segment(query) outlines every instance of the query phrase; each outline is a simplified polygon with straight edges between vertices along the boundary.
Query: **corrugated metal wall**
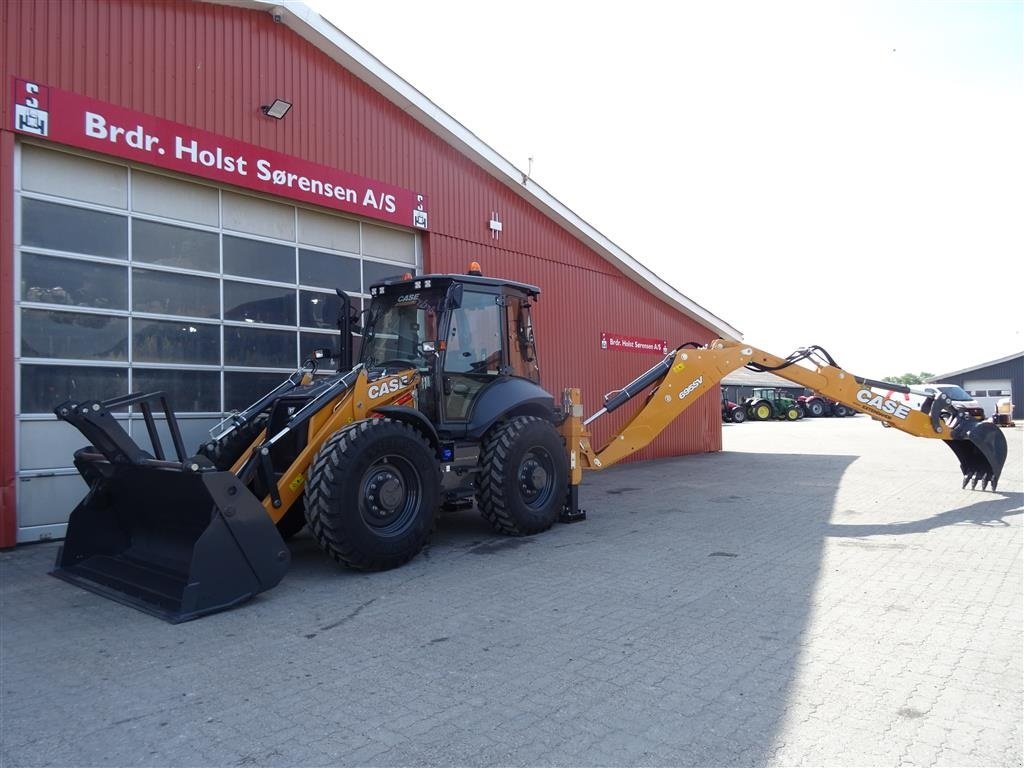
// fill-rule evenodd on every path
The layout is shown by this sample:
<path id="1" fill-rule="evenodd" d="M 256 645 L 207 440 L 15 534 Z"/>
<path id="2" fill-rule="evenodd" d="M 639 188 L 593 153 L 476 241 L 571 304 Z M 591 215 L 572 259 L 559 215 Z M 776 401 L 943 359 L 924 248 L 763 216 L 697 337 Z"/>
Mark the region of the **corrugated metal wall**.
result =
<path id="1" fill-rule="evenodd" d="M 584 388 L 589 411 L 597 408 L 600 394 L 624 384 L 658 359 L 652 355 L 599 351 L 599 331 L 667 339 L 670 344 L 708 340 L 710 333 L 653 297 L 511 191 L 390 102 L 264 12 L 176 0 L 25 0 L 1 3 L 3 84 L 8 95 L 2 100 L 4 165 L 11 166 L 10 78 L 19 76 L 427 194 L 431 233 L 424 238 L 428 270 L 462 272 L 470 259 L 481 261 L 487 271 L 540 285 L 544 292 L 536 315 L 545 385 L 554 391 L 570 383 Z M 10 172 L 4 172 L 6 209 L 0 219 L 4 276 L 3 390 L 0 435 L 4 489 L 13 483 L 12 361 L 10 268 L 13 237 L 10 215 Z M 704 402 L 640 456 L 644 458 L 721 449 L 718 402 Z M 295 104 L 285 120 L 268 120 L 258 107 L 280 97 Z M 492 240 L 488 221 L 495 210 L 505 226 L 499 240 Z M 6 531 L 14 517 L 5 502 L 0 524 Z"/>
<path id="2" fill-rule="evenodd" d="M 1006 361 L 992 365 L 975 368 L 968 372 L 953 376 L 941 377 L 942 382 L 954 383 L 963 386 L 968 380 L 1009 379 L 1011 383 L 1012 397 L 1014 406 L 1012 415 L 1014 419 L 1024 419 L 1024 354 Z"/>

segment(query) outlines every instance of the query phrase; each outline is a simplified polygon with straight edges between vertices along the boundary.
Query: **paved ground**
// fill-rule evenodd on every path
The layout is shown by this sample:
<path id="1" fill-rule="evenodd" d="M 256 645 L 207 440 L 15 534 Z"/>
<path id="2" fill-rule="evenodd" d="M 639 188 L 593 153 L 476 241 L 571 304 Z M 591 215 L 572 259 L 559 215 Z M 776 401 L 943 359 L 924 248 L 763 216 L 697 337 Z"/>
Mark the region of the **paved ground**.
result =
<path id="1" fill-rule="evenodd" d="M 282 585 L 238 610 L 174 627 L 46 576 L 56 545 L 35 545 L 2 554 L 2 765 L 8 766 L 81 765 L 582 765 L 1022 765 L 1022 431 L 1006 430 L 1011 450 L 999 494 L 961 491 L 955 457 L 942 443 L 911 438 L 860 418 L 726 426 L 726 453 L 621 467 L 588 477 L 583 494 L 591 519 L 528 539 L 498 538 L 471 512 L 445 518 L 429 550 L 402 569 L 369 576 L 345 572 L 327 561 L 304 534 L 293 543 L 293 567 Z"/>

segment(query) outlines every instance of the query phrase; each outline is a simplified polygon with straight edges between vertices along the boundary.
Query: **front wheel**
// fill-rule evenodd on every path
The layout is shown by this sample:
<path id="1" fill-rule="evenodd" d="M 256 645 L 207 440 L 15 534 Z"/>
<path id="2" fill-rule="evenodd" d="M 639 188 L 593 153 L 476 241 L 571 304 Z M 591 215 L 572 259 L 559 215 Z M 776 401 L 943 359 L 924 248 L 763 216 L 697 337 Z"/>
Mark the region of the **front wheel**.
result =
<path id="1" fill-rule="evenodd" d="M 306 519 L 313 534 L 324 550 L 340 563 L 359 570 L 384 570 L 402 565 L 419 553 L 428 539 L 439 502 L 440 481 L 437 461 L 428 443 L 409 425 L 387 419 L 368 419 L 341 429 L 323 444 L 316 455 L 305 492 Z"/>
<path id="2" fill-rule="evenodd" d="M 847 407 L 841 404 L 834 405 L 833 412 L 834 416 L 839 417 L 844 417 L 850 414 L 851 412 Z"/>
<path id="3" fill-rule="evenodd" d="M 733 409 L 731 416 L 734 423 L 741 423 L 745 421 L 747 417 L 746 411 L 741 407 Z"/>
<path id="4" fill-rule="evenodd" d="M 818 400 L 813 400 L 806 404 L 806 408 L 809 416 L 814 417 L 820 417 L 824 416 L 825 410 L 824 404 Z"/>
<path id="5" fill-rule="evenodd" d="M 801 410 L 797 407 L 791 407 L 787 409 L 785 415 L 788 421 L 795 421 L 801 418 Z"/>
<path id="6" fill-rule="evenodd" d="M 480 478 L 477 500 L 481 513 L 497 532 L 515 536 L 533 535 L 552 527 L 566 499 L 569 471 L 566 449 L 560 436 L 551 423 L 538 417 L 519 416 L 493 429 L 486 438 L 481 451 Z"/>

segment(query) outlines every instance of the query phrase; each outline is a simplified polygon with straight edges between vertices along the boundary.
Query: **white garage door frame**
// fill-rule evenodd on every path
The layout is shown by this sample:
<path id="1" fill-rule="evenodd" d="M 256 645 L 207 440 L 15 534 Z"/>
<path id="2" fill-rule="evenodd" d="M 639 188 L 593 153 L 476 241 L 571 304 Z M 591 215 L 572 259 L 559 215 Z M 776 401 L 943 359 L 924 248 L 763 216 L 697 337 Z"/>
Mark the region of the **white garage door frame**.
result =
<path id="1" fill-rule="evenodd" d="M 327 297 L 339 286 L 355 297 L 368 298 L 367 283 L 383 275 L 422 270 L 422 244 L 419 231 L 394 227 L 110 158 L 20 139 L 14 151 L 14 310 L 18 543 L 63 537 L 68 514 L 86 490 L 71 462 L 73 451 L 84 444 L 84 437 L 43 409 L 49 393 L 35 393 L 51 381 L 46 372 L 77 371 L 71 377 L 123 376 L 127 392 L 161 379 L 186 381 L 189 375 L 220 387 L 199 410 L 183 408 L 181 428 L 187 445 L 196 447 L 227 409 L 226 380 L 255 382 L 258 374 L 278 382 L 300 363 L 304 346 L 337 331 L 318 318 L 314 324 L 304 303 Z M 217 286 L 217 313 L 214 317 L 139 307 L 135 285 L 142 274 L 162 281 Z M 69 241 L 47 243 L 37 221 L 49 213 L 87 220 L 120 221 L 126 230 L 125 254 L 112 256 Z M 145 358 L 137 352 L 140 328 L 170 329 L 175 325 L 193 326 L 217 345 L 217 356 L 202 363 Z M 216 244 L 216 266 L 199 268 L 138 258 L 135 241 L 143 231 L 182 234 Z M 115 309 L 68 298 L 73 291 L 57 289 L 57 279 L 23 288 L 23 258 L 34 275 L 46 270 L 74 283 L 74 274 L 114 274 L 126 284 L 121 306 Z M 247 255 L 246 244 L 273 253 L 291 252 L 296 270 L 290 280 L 242 273 L 225 265 L 226 242 Z M 255 350 L 262 335 L 283 342 L 293 359 L 231 360 L 227 336 L 251 339 Z M 305 279 L 320 262 L 345 266 L 354 277 L 351 285 L 333 286 Z M 92 326 L 105 324 L 113 328 L 99 343 L 104 351 L 93 357 L 53 328 L 61 322 L 69 335 L 97 336 Z M 285 308 L 287 323 L 242 315 L 264 295 Z M 144 433 L 140 419 L 124 417 L 128 431 Z M 30 207 L 36 223 L 23 225 L 23 213 Z M 154 210 L 153 200 L 167 200 L 168 211 Z M 111 359 L 102 358 L 118 343 L 124 348 Z M 35 339 L 54 340 L 43 352 Z M 26 156 L 32 159 L 30 174 L 23 174 Z M 124 177 L 123 191 L 110 179 Z M 286 305 L 294 293 L 294 308 Z"/>
<path id="2" fill-rule="evenodd" d="M 984 409 L 986 416 L 990 416 L 995 413 L 996 405 L 999 400 L 1005 397 L 1012 397 L 1012 383 L 1010 379 L 965 379 L 963 387 Z"/>

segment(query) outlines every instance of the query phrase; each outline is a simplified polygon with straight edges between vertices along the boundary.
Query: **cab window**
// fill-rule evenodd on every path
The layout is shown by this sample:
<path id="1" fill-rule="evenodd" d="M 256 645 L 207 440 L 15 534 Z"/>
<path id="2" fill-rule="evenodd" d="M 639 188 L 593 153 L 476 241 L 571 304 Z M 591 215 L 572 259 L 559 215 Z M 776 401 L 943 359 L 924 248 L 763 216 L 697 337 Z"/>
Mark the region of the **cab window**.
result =
<path id="1" fill-rule="evenodd" d="M 445 419 L 453 421 L 470 420 L 473 407 L 481 390 L 502 372 L 504 364 L 502 357 L 503 317 L 496 295 L 467 291 L 463 293 L 461 306 L 452 311 L 447 333 L 443 372 L 443 398 Z"/>
<path id="2" fill-rule="evenodd" d="M 497 375 L 502 367 L 501 318 L 495 295 L 466 291 L 463 296 L 462 305 L 452 312 L 447 339 L 447 350 L 445 358 L 445 371 L 451 373 Z"/>
<path id="3" fill-rule="evenodd" d="M 506 307 L 506 324 L 509 373 L 539 383 L 539 370 L 530 311 L 530 305 L 527 300 L 516 297 L 508 297 Z"/>

